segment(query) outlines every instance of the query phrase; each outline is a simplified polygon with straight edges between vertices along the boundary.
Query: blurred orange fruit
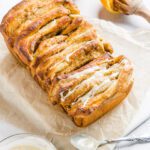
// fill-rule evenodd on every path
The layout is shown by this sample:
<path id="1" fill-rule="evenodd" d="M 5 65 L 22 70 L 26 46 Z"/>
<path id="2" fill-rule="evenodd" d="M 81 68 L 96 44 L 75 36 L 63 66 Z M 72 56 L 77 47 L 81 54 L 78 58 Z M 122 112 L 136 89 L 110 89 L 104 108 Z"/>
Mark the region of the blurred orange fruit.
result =
<path id="1" fill-rule="evenodd" d="M 113 2 L 114 4 L 114 0 L 101 0 L 101 1 L 103 5 L 109 12 L 114 13 L 119 13 L 119 12 L 114 10 L 114 6 Z"/>

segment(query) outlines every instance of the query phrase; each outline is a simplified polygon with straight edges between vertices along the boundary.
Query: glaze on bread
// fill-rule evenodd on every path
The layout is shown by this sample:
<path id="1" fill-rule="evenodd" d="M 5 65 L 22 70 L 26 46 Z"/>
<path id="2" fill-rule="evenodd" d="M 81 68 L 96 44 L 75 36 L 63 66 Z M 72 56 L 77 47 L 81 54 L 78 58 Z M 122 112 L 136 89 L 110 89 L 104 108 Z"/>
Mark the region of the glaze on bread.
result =
<path id="1" fill-rule="evenodd" d="M 88 125 L 95 121 L 122 101 L 128 94 L 131 88 L 133 81 L 132 73 L 133 69 L 129 60 L 125 56 L 113 57 L 112 54 L 113 50 L 110 44 L 103 41 L 99 36 L 93 26 L 84 19 L 77 8 L 71 0 L 24 0 L 9 11 L 3 19 L 1 25 L 1 31 L 8 47 L 11 52 L 31 73 L 33 77 L 46 92 L 48 93 L 50 101 L 54 104 L 59 104 L 69 116 L 71 116 L 77 126 L 83 127 Z"/>
<path id="2" fill-rule="evenodd" d="M 96 120 L 105 113 L 121 102 L 126 96 L 129 92 L 132 86 L 133 80 L 132 75 L 133 69 L 130 61 L 125 57 L 121 56 L 114 58 L 110 56 L 105 55 L 98 58 L 77 70 L 69 74 L 62 75 L 57 77 L 53 83 L 49 92 L 49 97 L 53 103 L 59 103 L 64 109 L 73 119 L 75 123 L 79 126 L 86 126 Z"/>

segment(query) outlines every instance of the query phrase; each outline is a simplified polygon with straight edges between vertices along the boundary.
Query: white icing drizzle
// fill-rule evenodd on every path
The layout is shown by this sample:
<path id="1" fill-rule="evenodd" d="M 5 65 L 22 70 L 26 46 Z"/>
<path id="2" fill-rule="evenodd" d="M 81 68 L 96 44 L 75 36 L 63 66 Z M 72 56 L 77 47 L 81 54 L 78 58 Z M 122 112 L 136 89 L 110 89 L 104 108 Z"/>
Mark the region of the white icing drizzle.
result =
<path id="1" fill-rule="evenodd" d="M 62 103 L 64 101 L 66 101 L 64 100 L 68 97 L 77 90 L 77 89 L 86 84 L 88 87 L 88 85 L 92 80 L 92 84 L 96 83 L 94 81 L 94 80 L 97 81 L 97 82 L 102 80 L 102 73 L 99 71 L 97 72 L 92 76 L 86 80 L 85 79 L 82 83 L 81 81 L 81 84 L 78 85 L 72 90 L 69 89 L 68 93 L 64 96 L 64 92 L 61 92 L 60 95 Z"/>
<path id="2" fill-rule="evenodd" d="M 81 82 L 81 83 L 71 90 L 69 89 L 68 93 L 64 96 L 64 92 L 62 92 L 60 93 L 61 101 L 65 101 L 67 97 L 68 97 L 72 94 L 78 89 L 84 85 L 90 86 L 89 85 L 90 83 L 93 87 L 90 91 L 83 96 L 78 99 L 77 101 L 82 101 L 84 105 L 85 106 L 89 100 L 90 99 L 96 95 L 98 93 L 100 93 L 104 91 L 112 84 L 116 77 L 118 77 L 120 70 L 121 67 L 120 64 L 114 64 L 114 65 L 107 69 L 106 66 L 94 66 L 91 68 L 86 69 L 82 71 L 70 76 L 70 78 L 79 78 L 84 75 L 89 73 L 95 71 L 95 72 L 92 76 L 85 80 Z M 76 103 L 77 102 L 73 103 L 72 104 L 72 105 Z"/>
<path id="3" fill-rule="evenodd" d="M 43 27 L 41 30 L 39 30 L 39 34 L 42 34 L 43 32 L 47 32 L 47 29 L 48 31 L 50 30 L 53 28 L 57 25 L 57 21 L 55 20 L 52 21 L 52 22 Z M 48 30 L 48 29 L 50 29 Z"/>
<path id="4" fill-rule="evenodd" d="M 77 51 L 74 51 L 72 52 L 67 55 L 66 55 L 65 59 L 68 63 L 70 61 L 70 57 Z"/>
<path id="5" fill-rule="evenodd" d="M 54 68 L 58 65 L 62 63 L 62 60 L 58 62 L 53 65 L 52 66 L 51 68 L 50 66 L 50 71 L 53 67 Z"/>
<path id="6" fill-rule="evenodd" d="M 78 47 L 77 49 L 73 51 L 65 56 L 65 59 L 68 63 L 70 61 L 70 57 L 77 51 L 79 50 Z M 88 41 L 86 44 L 92 43 L 94 41 Z M 67 50 L 69 48 L 68 46 Z M 82 45 L 81 46 L 82 48 Z"/>
<path id="7" fill-rule="evenodd" d="M 79 43 L 78 45 L 76 44 L 72 44 L 66 48 L 65 49 L 64 51 L 69 51 L 72 47 L 74 50 L 74 47 L 78 47 L 75 49 L 77 50 L 79 46 Z M 66 60 L 68 63 L 69 61 L 70 56 L 76 51 L 73 51 L 69 53 L 65 56 L 63 57 L 65 57 L 64 60 Z M 80 44 L 81 45 L 84 43 Z"/>
<path id="8" fill-rule="evenodd" d="M 127 59 L 123 59 L 121 62 L 121 64 L 127 65 L 128 64 L 128 60 Z"/>
<path id="9" fill-rule="evenodd" d="M 97 71 L 96 73 L 86 80 L 85 79 L 82 83 L 81 81 L 81 84 L 78 85 L 72 90 L 69 89 L 68 93 L 64 96 L 64 92 L 62 92 L 60 93 L 61 101 L 66 101 L 64 100 L 68 97 L 77 90 L 77 89 L 86 84 L 87 86 L 91 83 L 90 82 L 93 84 L 95 84 L 95 82 L 99 82 L 103 81 L 103 76 L 102 71 Z"/>
<path id="10" fill-rule="evenodd" d="M 60 98 L 62 102 L 65 100 L 64 91 L 60 93 Z"/>
<path id="11" fill-rule="evenodd" d="M 119 77 L 119 72 L 116 72 L 110 75 L 110 79 L 114 80 L 118 75 Z"/>
<path id="12" fill-rule="evenodd" d="M 79 34 L 72 39 L 75 40 L 77 39 L 78 41 L 78 39 L 83 37 L 87 34 L 91 33 L 92 29 L 91 29 L 87 30 L 88 31 L 81 33 L 83 34 Z"/>
<path id="13" fill-rule="evenodd" d="M 77 79 L 83 76 L 93 72 L 94 71 L 98 70 L 103 67 L 98 66 L 94 66 L 90 68 L 88 68 L 80 72 L 78 72 L 68 77 L 71 78 L 77 78 Z"/>
<path id="14" fill-rule="evenodd" d="M 86 94 L 82 97 L 79 97 L 81 98 L 77 101 L 80 101 L 81 100 L 84 106 L 86 105 L 89 100 L 90 99 L 94 97 L 96 95 L 94 94 L 100 93 L 104 91 L 111 85 L 112 81 L 108 78 L 106 79 L 100 84 L 95 86 Z"/>

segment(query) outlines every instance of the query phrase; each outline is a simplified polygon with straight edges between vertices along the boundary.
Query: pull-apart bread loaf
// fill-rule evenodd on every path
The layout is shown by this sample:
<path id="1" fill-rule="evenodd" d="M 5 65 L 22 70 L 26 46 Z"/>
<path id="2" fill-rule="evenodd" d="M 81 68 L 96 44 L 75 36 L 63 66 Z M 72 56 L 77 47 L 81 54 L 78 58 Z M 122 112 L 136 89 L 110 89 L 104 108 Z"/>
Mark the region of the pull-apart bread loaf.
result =
<path id="1" fill-rule="evenodd" d="M 59 104 L 69 116 L 71 116 L 76 125 L 83 127 L 88 125 L 95 121 L 107 112 L 109 111 L 121 102 L 128 94 L 132 86 L 133 80 L 132 74 L 133 70 L 131 62 L 125 56 L 113 57 L 112 54 L 113 50 L 110 44 L 104 42 L 99 36 L 93 26 L 84 19 L 77 8 L 71 0 L 24 0 L 10 10 L 4 18 L 1 24 L 1 30 L 8 47 L 11 52 L 31 73 L 33 77 L 46 92 L 48 93 L 50 101 L 54 104 Z"/>

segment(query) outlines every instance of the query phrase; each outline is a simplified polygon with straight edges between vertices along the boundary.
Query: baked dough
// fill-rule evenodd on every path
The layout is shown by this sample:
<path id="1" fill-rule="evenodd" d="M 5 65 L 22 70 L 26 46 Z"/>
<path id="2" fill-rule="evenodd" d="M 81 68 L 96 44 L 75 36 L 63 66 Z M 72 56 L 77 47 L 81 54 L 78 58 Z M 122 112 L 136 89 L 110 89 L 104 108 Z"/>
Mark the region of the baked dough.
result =
<path id="1" fill-rule="evenodd" d="M 31 73 L 33 77 L 46 92 L 48 93 L 50 101 L 55 105 L 57 104 L 61 106 L 68 115 L 71 116 L 77 126 L 83 127 L 88 125 L 95 121 L 122 101 L 128 94 L 131 88 L 133 81 L 132 73 L 133 69 L 130 61 L 125 56 L 114 57 L 112 56 L 113 50 L 110 44 L 103 41 L 97 33 L 94 27 L 81 16 L 78 9 L 71 0 L 24 0 L 9 11 L 3 19 L 0 28 L 9 49 L 12 53 Z"/>
<path id="2" fill-rule="evenodd" d="M 77 70 L 68 74 L 62 75 L 57 77 L 53 83 L 49 92 L 49 96 L 51 100 L 54 104 L 59 103 L 64 109 L 73 119 L 75 123 L 79 126 L 86 126 L 96 120 L 105 113 L 110 110 L 122 101 L 126 97 L 130 90 L 132 86 L 133 81 L 132 74 L 133 70 L 132 66 L 130 62 L 126 57 L 122 56 L 117 57 L 113 58 L 107 54 L 103 56 L 98 58 Z"/>

